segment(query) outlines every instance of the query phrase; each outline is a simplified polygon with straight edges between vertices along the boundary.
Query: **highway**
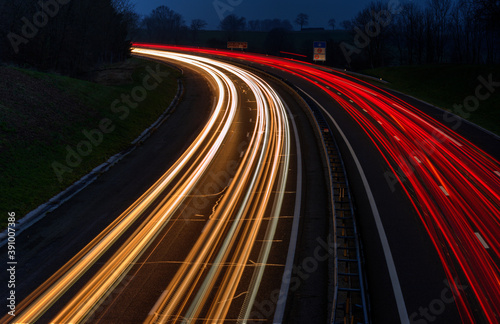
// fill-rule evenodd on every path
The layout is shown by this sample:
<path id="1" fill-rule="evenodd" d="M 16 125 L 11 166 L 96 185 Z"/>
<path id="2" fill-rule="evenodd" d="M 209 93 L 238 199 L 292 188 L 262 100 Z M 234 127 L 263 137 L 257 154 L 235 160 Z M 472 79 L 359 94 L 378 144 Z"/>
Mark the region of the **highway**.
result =
<path id="1" fill-rule="evenodd" d="M 352 174 L 358 173 L 367 200 L 360 210 L 368 205 L 374 226 L 363 226 L 377 230 L 383 256 L 389 277 L 389 282 L 395 302 L 391 309 L 397 309 L 397 316 L 392 321 L 411 322 L 449 318 L 453 321 L 493 323 L 499 321 L 500 279 L 499 263 L 500 205 L 500 171 L 498 138 L 493 137 L 481 143 L 474 143 L 466 138 L 480 138 L 483 131 L 464 126 L 457 130 L 451 125 L 450 116 L 444 113 L 428 114 L 429 108 L 419 103 L 408 104 L 409 99 L 398 96 L 337 71 L 308 64 L 265 56 L 235 52 L 166 47 L 171 50 L 194 52 L 251 64 L 279 76 L 293 84 L 306 96 L 310 96 L 324 112 L 333 127 L 339 131 L 339 137 L 352 161 Z M 372 309 L 375 317 L 387 318 L 382 307 L 376 307 L 378 298 L 372 298 Z M 370 262 L 374 257 L 368 247 L 367 267 L 371 267 Z M 368 240 L 369 235 L 363 238 L 369 247 L 375 240 Z M 453 298 L 445 296 L 453 291 Z M 453 125 L 458 122 L 452 117 Z"/>
<path id="2" fill-rule="evenodd" d="M 301 62 L 241 52 L 135 44 L 133 54 L 167 62 L 202 76 L 214 99 L 208 100 L 207 92 L 203 89 L 206 117 L 180 152 L 164 172 L 134 198 L 81 248 L 51 276 L 39 274 L 44 283 L 20 302 L 15 322 L 94 323 L 253 322 L 324 323 L 330 314 L 328 262 L 320 262 L 314 270 L 304 274 L 298 265 L 317 256 L 315 240 L 327 239 L 329 216 L 321 154 L 305 112 L 308 108 L 276 80 L 258 71 L 263 71 L 283 80 L 311 105 L 320 109 L 338 141 L 350 182 L 363 245 L 372 323 L 400 323 L 457 322 L 500 323 L 500 153 L 497 139 L 470 125 L 455 129 L 443 121 L 443 113 L 424 104 L 366 83 L 340 71 Z M 290 262 L 301 284 L 282 283 L 284 271 Z M 285 295 L 272 296 L 283 287 L 291 288 Z M 286 306 L 274 308 L 285 300 Z"/>
<path id="3" fill-rule="evenodd" d="M 172 322 L 204 318 L 210 321 L 222 322 L 228 316 L 234 319 L 248 319 L 263 279 L 268 280 L 267 268 L 275 266 L 282 270 L 273 276 L 281 279 L 286 253 L 295 206 L 300 210 L 300 183 L 294 179 L 297 174 L 297 161 L 291 161 L 292 151 L 297 149 L 288 120 L 286 108 L 280 97 L 264 80 L 235 66 L 206 59 L 171 53 L 143 51 L 141 55 L 168 61 L 205 75 L 215 94 L 211 116 L 197 137 L 174 164 L 145 192 L 91 242 L 23 301 L 18 307 L 17 323 L 46 322 L 64 323 L 89 322 Z M 121 307 L 103 312 L 110 295 L 119 299 L 129 291 L 134 294 L 147 287 L 151 289 L 143 292 L 153 301 L 135 298 L 129 299 L 141 303 L 136 307 Z M 275 288 L 280 286 L 280 280 L 274 280 Z M 276 245 L 285 252 L 275 252 Z M 123 290 L 123 286 L 132 288 Z"/>

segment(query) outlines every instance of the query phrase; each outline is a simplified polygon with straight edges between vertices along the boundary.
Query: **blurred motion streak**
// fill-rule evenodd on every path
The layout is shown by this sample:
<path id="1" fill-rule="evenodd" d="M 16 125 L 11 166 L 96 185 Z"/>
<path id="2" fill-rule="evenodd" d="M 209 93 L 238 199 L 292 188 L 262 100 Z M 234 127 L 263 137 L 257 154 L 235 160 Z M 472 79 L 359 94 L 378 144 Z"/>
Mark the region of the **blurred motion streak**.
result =
<path id="1" fill-rule="evenodd" d="M 256 101 L 257 117 L 250 142 L 236 173 L 185 261 L 169 284 L 147 322 L 165 322 L 202 317 L 224 320 L 244 270 L 249 269 L 253 274 L 250 286 L 243 289 L 248 292 L 241 313 L 243 317 L 249 314 L 263 274 L 280 214 L 289 167 L 290 153 L 290 132 L 284 105 L 279 97 L 269 85 L 256 76 L 235 66 L 204 58 L 162 51 L 135 49 L 134 54 L 175 61 L 194 66 L 205 71 L 216 84 L 217 102 L 210 119 L 194 142 L 165 174 L 131 206 L 90 243 L 41 286 L 18 305 L 18 315 L 13 321 L 21 323 L 36 322 L 119 238 L 141 217 L 145 219 L 125 241 L 99 270 L 64 307 L 51 322 L 58 323 L 72 323 L 85 322 L 120 282 L 168 222 L 207 171 L 221 149 L 230 131 L 240 102 L 236 85 L 230 76 L 236 76 L 250 88 Z M 251 264 L 250 254 L 254 249 L 259 231 L 265 231 L 264 243 L 259 246 L 258 266 Z M 206 312 L 205 305 L 211 305 Z"/>
<path id="2" fill-rule="evenodd" d="M 363 130 L 386 162 L 395 183 L 399 183 L 419 216 L 440 258 L 456 300 L 463 322 L 500 322 L 500 172 L 500 162 L 442 123 L 428 116 L 415 107 L 382 89 L 341 72 L 307 63 L 288 60 L 263 55 L 229 51 L 146 44 L 134 44 L 135 48 L 146 47 L 175 51 L 187 52 L 224 58 L 229 57 L 268 66 L 297 76 L 320 88 L 341 106 Z M 461 285 L 470 285 L 472 292 L 459 294 Z"/>

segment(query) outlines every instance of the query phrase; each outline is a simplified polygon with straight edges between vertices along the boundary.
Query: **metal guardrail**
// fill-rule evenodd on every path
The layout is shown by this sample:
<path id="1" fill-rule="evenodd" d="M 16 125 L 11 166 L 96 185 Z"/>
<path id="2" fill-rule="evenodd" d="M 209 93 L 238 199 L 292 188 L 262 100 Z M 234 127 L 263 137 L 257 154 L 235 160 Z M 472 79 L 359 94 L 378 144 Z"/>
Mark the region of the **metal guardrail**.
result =
<path id="1" fill-rule="evenodd" d="M 363 269 L 363 262 L 362 251 L 359 239 L 354 211 L 344 165 L 341 154 L 332 132 L 321 111 L 313 101 L 298 88 L 297 91 L 308 105 L 314 117 L 319 128 L 328 165 L 328 173 L 330 180 L 330 197 L 333 214 L 332 220 L 332 235 L 334 239 L 334 250 L 332 270 L 333 276 L 333 295 L 331 315 L 329 320 L 330 324 L 351 323 L 370 323 L 365 280 Z"/>

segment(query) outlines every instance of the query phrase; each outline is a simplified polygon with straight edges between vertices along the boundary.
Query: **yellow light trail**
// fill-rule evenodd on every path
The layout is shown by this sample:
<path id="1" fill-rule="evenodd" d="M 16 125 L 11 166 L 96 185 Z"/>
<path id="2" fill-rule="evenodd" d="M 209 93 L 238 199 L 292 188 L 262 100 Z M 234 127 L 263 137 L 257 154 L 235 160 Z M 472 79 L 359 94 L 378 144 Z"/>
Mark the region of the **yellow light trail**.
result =
<path id="1" fill-rule="evenodd" d="M 164 192 L 166 188 L 170 188 L 160 205 L 147 215 L 146 219 L 104 265 L 64 307 L 51 322 L 56 323 L 77 323 L 85 321 L 121 280 L 168 222 L 207 171 L 223 145 L 234 119 L 239 101 L 238 92 L 229 74 L 237 76 L 250 88 L 256 99 L 257 117 L 250 143 L 234 177 L 206 226 L 185 261 L 171 281 L 157 307 L 146 322 L 164 322 L 181 319 L 194 320 L 201 316 L 211 320 L 222 321 L 226 316 L 242 275 L 247 266 L 259 232 L 265 230 L 266 243 L 261 247 L 258 260 L 260 265 L 254 272 L 240 317 L 244 320 L 248 317 L 258 290 L 278 221 L 286 185 L 290 155 L 290 132 L 283 102 L 269 85 L 255 75 L 235 66 L 206 58 L 155 50 L 133 49 L 134 54 L 179 61 L 205 71 L 215 83 L 218 97 L 215 109 L 208 122 L 194 142 L 164 175 L 131 206 L 79 253 L 19 305 L 20 312 L 14 321 L 18 323 L 32 323 L 45 313 L 144 213 Z M 264 229 L 262 224 L 265 217 L 270 217 L 269 225 Z M 211 304 L 207 314 L 201 314 L 206 304 Z M 213 264 L 207 274 L 203 270 L 209 263 Z M 216 288 L 214 283 L 222 279 L 222 284 Z"/>
<path id="2" fill-rule="evenodd" d="M 199 157 L 204 152 L 208 150 L 203 161 L 187 182 L 179 181 L 184 184 L 184 193 L 196 183 L 196 179 L 208 166 L 220 147 L 227 133 L 236 109 L 237 91 L 229 78 L 213 68 L 201 63 L 190 62 L 206 71 L 216 82 L 219 92 L 219 98 L 215 109 L 209 121 L 197 138 L 175 164 L 144 194 L 114 222 L 84 249 L 85 253 L 77 255 L 78 259 L 73 258 L 63 269 L 64 273 L 58 272 L 43 285 L 43 292 L 37 290 L 35 294 L 40 296 L 28 298 L 30 305 L 16 318 L 16 322 L 23 323 L 34 322 L 78 280 L 108 249 L 142 214 L 186 166 L 190 165 L 193 158 Z M 157 217 L 158 225 L 154 230 L 159 230 L 160 225 L 164 226 L 170 215 L 161 217 Z M 208 140 L 213 144 L 202 147 L 203 143 Z M 122 275 L 117 272 L 113 279 L 118 279 Z M 184 196 L 176 196 L 178 204 Z M 210 137 L 210 133 L 218 134 L 217 138 Z M 224 118 L 222 122 L 216 123 L 222 116 Z M 147 245 L 148 241 L 143 241 L 143 248 Z M 230 102 L 228 98 L 233 98 Z M 139 251 L 134 248 L 134 252 Z M 35 299 L 34 303 L 30 302 Z"/>
<path id="3" fill-rule="evenodd" d="M 249 255 L 253 248 L 272 195 L 273 187 L 277 193 L 270 214 L 271 221 L 266 233 L 266 241 L 271 242 L 276 228 L 286 184 L 290 151 L 290 132 L 283 103 L 273 89 L 261 79 L 243 70 L 230 65 L 218 63 L 218 66 L 227 70 L 236 75 L 246 83 L 255 95 L 257 108 L 257 119 L 249 147 L 239 169 L 211 221 L 207 224 L 206 228 L 158 302 L 157 308 L 144 323 L 162 323 L 183 320 L 187 322 L 203 319 L 208 322 L 220 322 L 225 319 L 244 270 L 249 262 Z M 255 272 L 248 290 L 250 297 L 241 312 L 248 317 L 254 301 L 271 247 L 269 243 L 262 247 L 259 258 L 260 268 Z M 204 268 L 209 261 L 213 264 L 203 280 Z M 211 305 L 209 312 L 204 316 L 200 315 L 207 304 Z M 224 283 L 215 289 L 215 285 L 221 277 Z M 188 305 L 189 297 L 195 293 L 193 301 Z M 199 289 L 194 291 L 199 283 Z"/>

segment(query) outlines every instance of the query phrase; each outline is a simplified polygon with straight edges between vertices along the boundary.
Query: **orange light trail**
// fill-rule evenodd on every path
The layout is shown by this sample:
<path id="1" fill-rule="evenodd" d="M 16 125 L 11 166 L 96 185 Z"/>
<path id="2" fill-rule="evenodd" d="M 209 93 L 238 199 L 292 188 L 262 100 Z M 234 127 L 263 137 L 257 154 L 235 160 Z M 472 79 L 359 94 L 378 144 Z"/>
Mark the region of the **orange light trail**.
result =
<path id="1" fill-rule="evenodd" d="M 167 172 L 131 206 L 79 253 L 18 306 L 18 316 L 13 320 L 17 323 L 34 323 L 77 282 L 126 231 L 157 201 L 162 201 L 146 218 L 100 269 L 76 294 L 50 322 L 55 323 L 76 323 L 85 322 L 124 277 L 166 225 L 208 170 L 224 144 L 232 126 L 240 101 L 236 86 L 230 75 L 237 77 L 250 88 L 256 100 L 257 118 L 249 144 L 237 171 L 187 258 L 174 277 L 151 315 L 146 321 L 165 322 L 181 318 L 189 321 L 201 317 L 224 321 L 244 270 L 248 268 L 250 253 L 254 250 L 257 234 L 264 230 L 267 242 L 272 242 L 281 210 L 290 163 L 290 131 L 284 105 L 279 97 L 269 85 L 256 76 L 235 66 L 204 58 L 175 53 L 135 48 L 134 54 L 188 64 L 204 71 L 216 86 L 217 101 L 211 117 L 197 138 Z M 245 289 L 248 293 L 248 301 L 241 310 L 241 320 L 247 320 L 269 255 L 271 244 L 265 243 L 258 254 L 261 265 L 254 270 L 254 278 Z M 213 264 L 207 274 L 202 269 L 209 263 Z M 265 217 L 271 219 L 265 228 L 263 222 Z M 203 313 L 203 307 L 210 305 L 207 315 Z M 219 287 L 213 287 L 220 279 L 224 283 Z M 202 284 L 199 290 L 193 290 L 197 283 Z"/>

